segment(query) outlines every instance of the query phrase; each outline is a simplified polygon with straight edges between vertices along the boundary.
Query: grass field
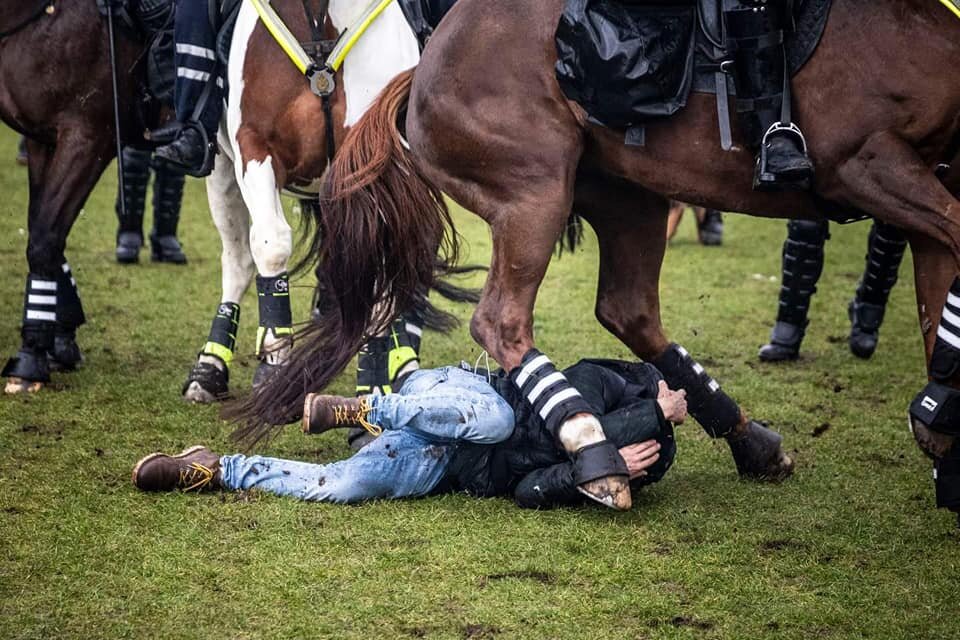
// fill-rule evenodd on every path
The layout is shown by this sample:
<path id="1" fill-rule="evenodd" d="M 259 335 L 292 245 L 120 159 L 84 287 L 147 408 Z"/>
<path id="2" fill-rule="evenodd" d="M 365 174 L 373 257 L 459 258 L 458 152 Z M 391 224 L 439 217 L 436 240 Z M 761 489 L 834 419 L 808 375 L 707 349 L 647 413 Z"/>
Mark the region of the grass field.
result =
<path id="1" fill-rule="evenodd" d="M 86 365 L 35 397 L 0 397 L 0 638 L 750 638 L 957 638 L 960 537 L 953 514 L 935 511 L 930 469 L 905 429 L 905 408 L 924 378 L 909 259 L 894 293 L 877 355 L 868 363 L 853 358 L 846 348 L 846 306 L 862 267 L 867 225 L 835 228 L 801 361 L 772 367 L 755 359 L 775 312 L 783 223 L 729 215 L 723 248 L 700 248 L 689 215 L 667 255 L 662 286 L 665 325 L 752 414 L 781 432 L 798 461 L 795 477 L 777 486 L 739 481 L 725 444 L 709 440 L 695 423 L 680 428 L 678 461 L 662 483 L 635 497 L 634 511 L 619 515 L 595 507 L 531 513 L 504 501 L 455 496 L 350 507 L 308 504 L 256 494 L 146 495 L 135 491 L 128 480 L 132 464 L 145 453 L 202 443 L 224 453 L 229 430 L 212 407 L 185 405 L 178 389 L 203 341 L 219 297 L 219 246 L 200 181 L 189 182 L 180 233 L 191 264 L 120 266 L 113 261 L 115 177 L 109 171 L 72 231 L 68 251 L 90 322 L 78 332 Z M 601 330 L 592 313 L 597 258 L 595 240 L 589 233 L 581 251 L 554 261 L 536 308 L 538 345 L 565 366 L 584 356 L 629 357 L 626 349 Z M 16 138 L 0 132 L 0 260 L 1 350 L 5 358 L 17 349 L 25 269 L 26 171 L 13 165 Z M 292 427 L 267 449 L 268 454 L 328 462 L 349 452 L 338 433 L 307 439 Z M 447 336 L 425 336 L 424 366 L 476 359 L 478 350 L 463 328 Z M 256 301 L 246 297 L 233 388 L 242 389 L 252 378 Z M 490 238 L 480 220 L 462 212 L 456 216 L 472 261 L 487 260 Z M 296 317 L 305 318 L 309 282 L 295 288 Z M 352 382 L 348 374 L 333 389 L 348 393 Z"/>

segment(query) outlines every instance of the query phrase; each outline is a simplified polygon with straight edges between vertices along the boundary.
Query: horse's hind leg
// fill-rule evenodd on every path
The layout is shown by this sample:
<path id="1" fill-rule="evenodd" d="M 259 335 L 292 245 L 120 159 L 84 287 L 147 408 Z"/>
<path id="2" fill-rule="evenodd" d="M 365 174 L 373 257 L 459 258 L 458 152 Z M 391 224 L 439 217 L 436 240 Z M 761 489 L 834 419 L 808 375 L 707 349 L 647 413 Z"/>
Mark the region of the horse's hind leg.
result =
<path id="1" fill-rule="evenodd" d="M 233 358 L 240 314 L 240 301 L 248 288 L 254 272 L 254 264 L 249 242 L 250 218 L 238 185 L 232 160 L 226 153 L 217 156 L 213 172 L 207 179 L 207 193 L 211 214 L 222 242 L 221 265 L 222 294 L 213 319 L 209 335 L 183 387 L 184 400 L 201 403 L 211 403 L 225 397 L 228 392 L 229 370 Z"/>
<path id="2" fill-rule="evenodd" d="M 620 182 L 582 179 L 578 184 L 577 205 L 596 231 L 600 248 L 600 270 L 596 314 L 601 323 L 641 358 L 657 366 L 672 389 L 686 389 L 690 411 L 711 437 L 725 437 L 730 445 L 740 475 L 778 480 L 792 472 L 792 461 L 781 451 L 779 435 L 750 420 L 707 372 L 679 345 L 669 343 L 663 332 L 659 308 L 659 279 L 666 241 L 667 203 L 663 198 Z"/>
<path id="3" fill-rule="evenodd" d="M 27 257 L 30 272 L 28 276 L 21 333 L 23 340 L 18 354 L 7 362 L 2 375 L 9 377 L 4 391 L 11 393 L 38 390 L 49 378 L 49 357 L 57 357 L 57 333 L 61 334 L 60 354 L 74 366 L 79 359 L 79 350 L 70 349 L 75 328 L 83 323 L 83 312 L 71 275 L 64 259 L 66 238 L 85 200 L 111 158 L 110 144 L 100 132 L 91 133 L 78 126 L 60 137 L 55 149 L 31 142 L 29 151 L 30 179 L 29 234 Z"/>

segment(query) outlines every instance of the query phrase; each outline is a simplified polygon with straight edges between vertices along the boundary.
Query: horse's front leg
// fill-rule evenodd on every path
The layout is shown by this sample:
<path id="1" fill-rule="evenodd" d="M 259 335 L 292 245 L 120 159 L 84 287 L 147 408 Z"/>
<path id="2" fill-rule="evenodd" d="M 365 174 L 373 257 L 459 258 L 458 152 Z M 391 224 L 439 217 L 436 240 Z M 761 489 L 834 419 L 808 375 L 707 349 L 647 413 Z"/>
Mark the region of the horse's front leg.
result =
<path id="1" fill-rule="evenodd" d="M 233 162 L 227 153 L 221 153 L 216 159 L 213 172 L 207 179 L 207 193 L 211 214 L 222 243 L 221 264 L 222 294 L 213 319 L 209 335 L 184 385 L 182 393 L 185 400 L 201 403 L 212 403 L 226 396 L 229 389 L 229 372 L 234 353 L 240 314 L 240 301 L 248 288 L 254 272 L 254 263 L 249 243 L 250 229 L 250 217 L 239 188 Z M 225 148 L 224 141 L 221 135 L 221 147 Z"/>
<path id="2" fill-rule="evenodd" d="M 288 358 L 292 344 L 293 331 L 288 272 L 288 261 L 292 252 L 292 231 L 285 217 L 279 195 L 279 185 L 284 182 L 277 176 L 282 169 L 268 147 L 255 132 L 246 131 L 238 134 L 240 156 L 237 160 L 236 174 L 240 189 L 250 214 L 251 224 L 249 238 L 252 255 L 258 274 L 256 280 L 259 308 L 259 322 L 256 345 L 256 353 L 261 362 L 255 374 L 253 384 L 258 385 Z"/>
<path id="3" fill-rule="evenodd" d="M 781 436 L 750 420 L 737 404 L 681 345 L 669 342 L 664 333 L 660 318 L 659 297 L 659 277 L 665 249 L 668 203 L 661 197 L 624 184 L 601 180 L 582 180 L 577 191 L 577 209 L 590 212 L 586 217 L 597 233 L 600 250 L 600 269 L 596 311 L 599 321 L 642 359 L 656 365 L 672 389 L 685 389 L 690 412 L 712 438 L 724 437 L 729 444 L 739 473 L 744 476 L 775 480 L 783 479 L 792 472 L 793 461 L 781 451 Z"/>
<path id="4" fill-rule="evenodd" d="M 546 355 L 536 349 L 533 334 L 533 309 L 536 295 L 550 260 L 555 241 L 560 237 L 569 207 L 569 200 L 552 206 L 548 198 L 527 200 L 536 209 L 542 207 L 540 216 L 531 210 L 512 211 L 493 222 L 493 257 L 483 295 L 471 322 L 471 334 L 508 371 L 511 380 L 530 406 L 573 459 L 579 488 L 584 495 L 609 507 L 621 510 L 630 509 L 631 497 L 625 464 L 614 446 L 606 439 L 599 421 L 588 404 Z M 558 211 L 556 216 L 544 216 L 542 211 Z"/>

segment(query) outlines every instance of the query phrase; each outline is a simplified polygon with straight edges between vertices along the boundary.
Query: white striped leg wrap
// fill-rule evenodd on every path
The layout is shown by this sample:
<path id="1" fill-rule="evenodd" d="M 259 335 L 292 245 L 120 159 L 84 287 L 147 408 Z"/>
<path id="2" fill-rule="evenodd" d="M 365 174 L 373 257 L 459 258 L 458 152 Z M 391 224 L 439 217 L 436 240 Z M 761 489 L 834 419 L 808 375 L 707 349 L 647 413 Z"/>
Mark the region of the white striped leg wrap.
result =
<path id="1" fill-rule="evenodd" d="M 531 349 L 523 358 L 520 366 L 510 374 L 514 383 L 535 412 L 545 422 L 549 432 L 556 433 L 565 420 L 578 413 L 593 413 L 580 394 L 569 382 L 563 373 L 557 370 L 548 357 L 535 349 Z"/>
<path id="2" fill-rule="evenodd" d="M 24 309 L 24 324 L 32 324 L 57 321 L 57 297 L 58 285 L 57 281 L 30 274 L 27 279 Z"/>
<path id="3" fill-rule="evenodd" d="M 960 277 L 954 281 L 947 296 L 943 309 L 932 356 L 930 363 L 930 375 L 939 382 L 948 382 L 960 369 Z"/>

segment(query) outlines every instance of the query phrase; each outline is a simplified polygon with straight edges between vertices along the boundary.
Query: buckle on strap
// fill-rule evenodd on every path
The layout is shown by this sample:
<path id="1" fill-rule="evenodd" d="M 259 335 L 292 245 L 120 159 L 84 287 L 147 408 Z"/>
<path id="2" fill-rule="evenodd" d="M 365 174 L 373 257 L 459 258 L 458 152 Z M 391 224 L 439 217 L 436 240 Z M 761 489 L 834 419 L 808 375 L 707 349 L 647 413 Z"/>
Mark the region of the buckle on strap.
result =
<path id="1" fill-rule="evenodd" d="M 802 146 L 804 155 L 808 155 L 808 146 L 804 135 L 798 126 L 792 122 L 785 124 L 782 122 L 774 122 L 765 133 L 761 142 L 761 146 L 765 146 L 768 142 L 769 137 L 775 134 L 785 134 L 793 136 Z"/>

